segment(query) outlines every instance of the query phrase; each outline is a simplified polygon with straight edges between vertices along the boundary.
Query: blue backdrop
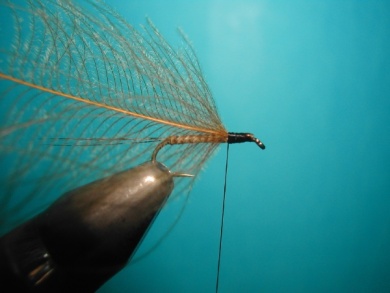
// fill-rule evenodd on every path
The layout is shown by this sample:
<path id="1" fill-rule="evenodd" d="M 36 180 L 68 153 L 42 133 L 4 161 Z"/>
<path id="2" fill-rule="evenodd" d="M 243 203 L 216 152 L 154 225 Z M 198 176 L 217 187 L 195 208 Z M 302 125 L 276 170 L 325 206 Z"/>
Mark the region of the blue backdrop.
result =
<path id="1" fill-rule="evenodd" d="M 231 145 L 230 152 L 220 276 L 220 292 L 390 292 L 390 57 L 390 5 L 388 1 L 249 1 L 206 0 L 196 1 L 128 1 L 112 0 L 106 2 L 137 28 L 149 17 L 171 44 L 178 47 L 181 41 L 175 28 L 181 27 L 192 41 L 224 122 L 229 131 L 253 132 L 268 148 L 263 152 L 254 144 Z M 219 152 L 208 163 L 193 189 L 184 211 L 175 227 L 155 249 L 145 255 L 177 215 L 177 209 L 171 208 L 185 200 L 178 199 L 169 203 L 156 220 L 132 262 L 98 292 L 215 292 L 225 166 L 226 148 L 222 145 Z"/>
<path id="2" fill-rule="evenodd" d="M 220 278 L 220 292 L 390 292 L 390 156 L 390 73 L 389 51 L 390 4 L 386 1 L 157 1 L 109 1 L 134 26 L 145 22 L 144 17 L 149 16 L 171 44 L 180 44 L 175 28 L 181 26 L 193 42 L 225 125 L 231 131 L 247 131 L 255 133 L 268 146 L 264 152 L 253 144 L 231 145 L 230 153 Z M 122 292 L 126 290 L 137 292 L 213 292 L 215 288 L 225 158 L 226 150 L 223 145 L 218 154 L 210 160 L 192 192 L 184 213 L 175 228 L 160 245 L 147 256 L 129 265 L 99 292 Z M 163 211 L 145 240 L 144 247 L 153 242 L 158 230 L 164 228 L 164 220 L 170 216 Z"/>

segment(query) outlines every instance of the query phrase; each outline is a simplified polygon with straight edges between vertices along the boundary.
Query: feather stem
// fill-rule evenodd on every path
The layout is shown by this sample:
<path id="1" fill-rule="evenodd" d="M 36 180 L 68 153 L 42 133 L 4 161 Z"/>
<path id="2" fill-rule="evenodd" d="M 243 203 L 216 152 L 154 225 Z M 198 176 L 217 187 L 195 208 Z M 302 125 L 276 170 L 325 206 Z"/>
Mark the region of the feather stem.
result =
<path id="1" fill-rule="evenodd" d="M 148 116 L 129 111 L 116 107 L 111 106 L 101 103 L 94 101 L 87 100 L 81 97 L 78 97 L 68 94 L 57 91 L 44 87 L 19 79 L 4 74 L 0 72 L 0 78 L 12 81 L 19 84 L 23 85 L 43 91 L 49 93 L 71 99 L 88 104 L 102 108 L 106 109 L 111 110 L 138 118 L 144 119 L 184 129 L 194 131 L 205 133 L 222 135 L 227 133 L 222 132 L 209 129 L 196 127 L 174 122 Z"/>

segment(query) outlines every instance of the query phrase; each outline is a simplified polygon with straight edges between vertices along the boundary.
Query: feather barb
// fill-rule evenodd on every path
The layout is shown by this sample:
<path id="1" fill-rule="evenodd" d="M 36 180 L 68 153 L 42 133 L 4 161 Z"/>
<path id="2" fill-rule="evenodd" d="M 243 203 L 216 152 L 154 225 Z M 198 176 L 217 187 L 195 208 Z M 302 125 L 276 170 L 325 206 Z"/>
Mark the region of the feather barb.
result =
<path id="1" fill-rule="evenodd" d="M 104 108 L 108 110 L 111 110 L 127 115 L 137 118 L 144 119 L 163 124 L 184 129 L 194 131 L 211 134 L 227 135 L 227 132 L 218 131 L 187 125 L 153 117 L 137 113 L 120 108 L 89 100 L 79 97 L 64 93 L 44 87 L 19 79 L 4 74 L 0 72 L 0 78 L 4 79 L 32 88 L 45 92 L 66 98 L 72 99 L 83 103 L 92 105 L 100 108 Z"/>

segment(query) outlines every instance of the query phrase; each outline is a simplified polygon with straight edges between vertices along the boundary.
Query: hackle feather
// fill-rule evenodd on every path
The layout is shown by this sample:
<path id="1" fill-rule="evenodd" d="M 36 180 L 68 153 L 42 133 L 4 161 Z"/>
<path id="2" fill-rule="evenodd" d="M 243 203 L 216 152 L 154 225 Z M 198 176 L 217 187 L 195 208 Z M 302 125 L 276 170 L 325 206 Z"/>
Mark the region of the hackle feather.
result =
<path id="1" fill-rule="evenodd" d="M 227 133 L 220 119 L 212 96 L 190 43 L 183 37 L 185 47 L 175 50 L 169 45 L 150 21 L 138 31 L 102 2 L 84 1 L 79 4 L 74 1 L 25 1 L 23 5 L 1 0 L 1 14 L 7 15 L 7 21 L 0 33 L 9 38 L 0 48 L 0 106 L 4 113 L 0 119 L 0 162 L 4 172 L 1 177 L 0 204 L 1 223 L 19 213 L 31 201 L 47 204 L 47 194 L 54 191 L 57 196 L 73 188 L 129 168 L 148 160 L 159 142 L 170 136 L 213 134 L 219 135 Z M 158 156 L 158 160 L 168 165 L 171 170 L 197 175 L 207 159 L 212 155 L 218 144 L 214 142 L 174 146 L 162 149 Z M 189 178 L 178 178 L 179 187 L 176 192 L 188 191 L 193 181 Z"/>

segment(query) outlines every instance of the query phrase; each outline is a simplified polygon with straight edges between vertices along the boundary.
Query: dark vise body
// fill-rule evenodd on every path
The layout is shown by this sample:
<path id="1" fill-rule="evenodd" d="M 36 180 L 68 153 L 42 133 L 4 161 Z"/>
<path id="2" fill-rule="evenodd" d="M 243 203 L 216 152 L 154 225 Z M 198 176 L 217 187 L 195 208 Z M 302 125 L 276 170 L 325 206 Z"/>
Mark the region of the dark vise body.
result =
<path id="1" fill-rule="evenodd" d="M 137 167 L 94 182 L 66 193 L 46 210 L 34 218 L 0 238 L 0 277 L 2 290 L 8 288 L 13 292 L 94 292 L 106 281 L 124 267 L 139 243 L 151 222 L 170 194 L 174 186 L 172 174 L 165 166 L 157 162 L 148 162 Z"/>

